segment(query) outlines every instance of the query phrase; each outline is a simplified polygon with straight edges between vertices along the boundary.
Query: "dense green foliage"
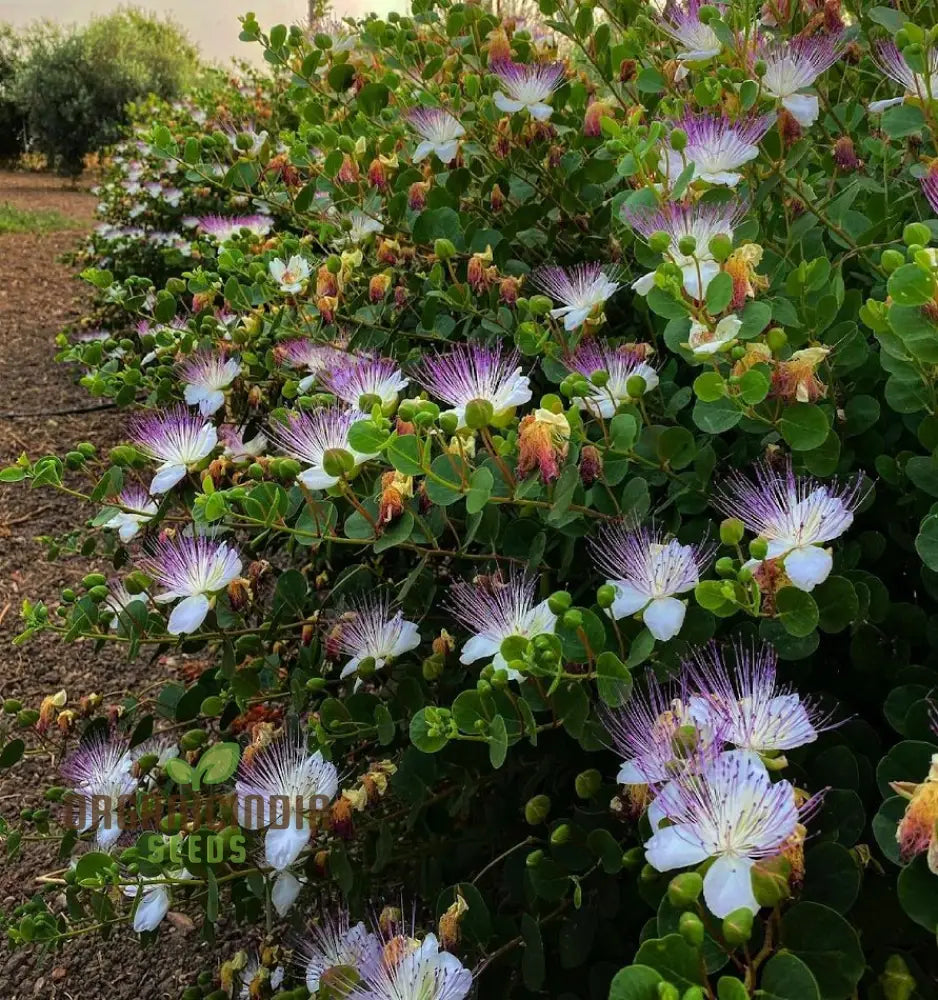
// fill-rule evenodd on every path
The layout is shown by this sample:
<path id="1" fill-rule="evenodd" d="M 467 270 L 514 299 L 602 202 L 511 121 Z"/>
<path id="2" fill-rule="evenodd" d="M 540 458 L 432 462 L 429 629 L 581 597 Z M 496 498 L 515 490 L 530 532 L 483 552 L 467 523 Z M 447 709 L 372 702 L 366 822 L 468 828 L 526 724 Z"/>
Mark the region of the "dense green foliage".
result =
<path id="1" fill-rule="evenodd" d="M 168 100 L 179 96 L 192 81 L 198 65 L 196 51 L 180 29 L 170 21 L 157 20 L 131 7 L 90 21 L 86 27 L 62 30 L 41 22 L 17 36 L 6 29 L 0 41 L 0 151 L 7 155 L 24 148 L 43 154 L 51 166 L 64 173 L 80 174 L 86 154 L 118 140 L 128 123 L 127 104 L 151 93 Z"/>
<path id="2" fill-rule="evenodd" d="M 172 905 L 200 913 L 208 936 L 222 909 L 246 924 L 246 943 L 264 935 L 259 995 L 308 996 L 302 973 L 278 985 L 289 933 L 273 925 L 271 899 L 281 884 L 269 838 L 248 831 L 248 858 L 222 850 L 246 833 L 228 811 L 218 831 L 191 801 L 200 777 L 235 746 L 245 781 L 255 759 L 292 733 L 336 765 L 340 790 L 292 868 L 307 883 L 284 918 L 301 930 L 342 905 L 357 917 L 402 898 L 475 976 L 480 998 L 934 998 L 938 959 L 938 746 L 933 699 L 938 683 L 938 274 L 938 220 L 927 198 L 938 153 L 934 11 L 905 12 L 866 3 L 784 4 L 761 11 L 750 3 L 696 8 L 693 55 L 637 3 L 539 4 L 544 24 L 506 24 L 478 5 L 417 0 L 412 15 L 308 32 L 243 20 L 243 39 L 262 45 L 271 76 L 196 93 L 183 105 L 144 103 L 101 188 L 102 223 L 83 253 L 84 277 L 98 289 L 97 311 L 59 344 L 91 394 L 144 413 L 109 455 L 82 441 L 61 457 L 25 455 L 0 480 L 91 499 L 101 513 L 48 544 L 50 556 L 95 552 L 112 562 L 117 580 L 94 574 L 60 596 L 30 595 L 21 640 L 49 630 L 92 649 L 116 642 L 131 658 L 179 648 L 193 670 L 113 706 L 54 692 L 40 707 L 6 703 L 4 766 L 31 752 L 60 756 L 103 735 L 135 757 L 133 777 L 190 802 L 190 817 L 161 825 L 185 863 L 152 854 L 153 836 L 94 847 L 42 810 L 6 827 L 8 850 L 25 850 L 23 832 L 58 839 L 78 866 L 64 877 L 69 914 L 51 912 L 45 895 L 6 917 L 12 940 L 56 942 L 77 928 L 123 918 L 153 930 L 113 888 L 172 892 Z M 511 359 L 499 371 L 511 392 L 463 392 L 440 357 L 464 342 Z M 753 675 L 732 686 L 732 641 L 756 663 L 777 667 L 788 701 L 762 701 Z M 555 84 L 518 108 L 506 56 L 523 65 L 558 58 Z M 167 568 L 170 550 L 223 556 L 194 582 Z M 775 71 L 787 52 L 817 58 L 817 72 L 786 91 Z M 695 854 L 674 837 L 708 814 L 722 834 Z M 546 266 L 593 265 L 575 302 Z M 639 783 L 635 763 L 652 746 L 663 768 Z M 499 598 L 522 592 L 525 613 L 501 622 Z M 431 987 L 368 997 L 461 998 Z M 901 63 L 909 72 L 907 92 L 879 67 Z M 221 969 L 221 987 L 240 989 L 238 961 Z M 760 468 L 775 499 L 745 486 Z M 348 981 L 332 981 L 318 996 L 348 996 Z M 209 972 L 187 995 L 205 996 L 217 985 Z M 727 142 L 704 150 L 707 128 Z"/>

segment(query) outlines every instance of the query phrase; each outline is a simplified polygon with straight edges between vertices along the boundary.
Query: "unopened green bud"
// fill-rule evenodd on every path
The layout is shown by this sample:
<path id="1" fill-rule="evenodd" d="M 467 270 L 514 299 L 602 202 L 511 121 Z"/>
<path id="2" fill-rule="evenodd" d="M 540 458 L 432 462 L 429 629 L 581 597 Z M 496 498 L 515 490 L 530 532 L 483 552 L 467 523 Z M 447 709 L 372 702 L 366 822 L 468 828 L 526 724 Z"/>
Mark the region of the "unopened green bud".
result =
<path id="1" fill-rule="evenodd" d="M 573 832 L 568 824 L 560 824 L 551 832 L 550 839 L 551 845 L 558 846 L 568 843 L 571 838 Z"/>
<path id="2" fill-rule="evenodd" d="M 659 871 L 649 864 L 646 863 L 642 868 L 639 874 L 639 879 L 643 882 L 648 883 L 658 881 L 660 877 Z"/>
<path id="3" fill-rule="evenodd" d="M 725 941 L 731 945 L 741 945 L 750 939 L 753 927 L 753 912 L 745 906 L 733 911 L 725 917 L 722 923 L 722 934 Z"/>
<path id="4" fill-rule="evenodd" d="M 356 671 L 359 677 L 364 678 L 368 678 L 374 676 L 376 669 L 376 661 L 374 657 L 369 656 L 361 659 L 359 663 Z"/>
<path id="5" fill-rule="evenodd" d="M 61 598 L 64 603 L 73 603 L 76 599 L 77 596 L 74 590 L 70 588 L 64 588 L 61 593 Z"/>
<path id="6" fill-rule="evenodd" d="M 135 570 L 128 574 L 124 579 L 124 585 L 129 594 L 136 596 L 146 591 L 150 584 L 150 580 L 148 576 L 139 570 Z"/>
<path id="7" fill-rule="evenodd" d="M 322 466 L 327 475 L 341 478 L 352 472 L 355 466 L 355 460 L 351 453 L 342 448 L 331 448 L 324 451 Z"/>
<path id="8" fill-rule="evenodd" d="M 908 246 L 916 245 L 927 246 L 931 240 L 931 232 L 928 226 L 919 222 L 916 222 L 905 225 L 903 232 L 903 242 Z"/>
<path id="9" fill-rule="evenodd" d="M 105 585 L 92 587 L 88 592 L 88 597 L 96 603 L 100 603 L 107 599 L 109 595 L 109 588 Z"/>
<path id="10" fill-rule="evenodd" d="M 698 915 L 692 911 L 689 910 L 681 914 L 678 926 L 679 932 L 687 944 L 694 948 L 698 948 L 702 945 L 704 938 L 704 926 Z"/>
<path id="11" fill-rule="evenodd" d="M 726 234 L 720 233 L 711 238 L 708 244 L 708 250 L 717 262 L 722 263 L 729 257 L 733 249 L 733 243 L 731 238 Z"/>
<path id="12" fill-rule="evenodd" d="M 551 799 L 546 795 L 540 794 L 529 799 L 525 806 L 524 813 L 526 822 L 531 826 L 535 826 L 545 822 L 549 814 L 551 806 Z"/>
<path id="13" fill-rule="evenodd" d="M 595 386 L 599 388 L 603 388 L 608 384 L 610 376 L 607 370 L 597 370 L 590 375 L 590 382 Z"/>
<path id="14" fill-rule="evenodd" d="M 778 354 L 787 345 L 788 339 L 786 332 L 781 327 L 772 327 L 766 334 L 766 344 L 774 354 Z"/>
<path id="15" fill-rule="evenodd" d="M 791 865 L 787 858 L 777 854 L 777 856 L 759 861 L 751 870 L 751 878 L 754 896 L 761 906 L 768 906 L 773 907 L 790 896 L 790 887 Z"/>
<path id="16" fill-rule="evenodd" d="M 488 400 L 479 398 L 469 401 L 465 408 L 465 423 L 470 429 L 477 430 L 486 427 L 491 421 L 494 415 L 494 409 L 492 403 Z"/>
<path id="17" fill-rule="evenodd" d="M 735 567 L 735 563 L 733 559 L 729 557 L 722 557 L 716 561 L 715 569 L 718 575 L 722 577 L 726 577 L 735 576 L 736 571 Z"/>
<path id="18" fill-rule="evenodd" d="M 438 419 L 440 429 L 446 434 L 450 436 L 456 433 L 458 427 L 459 419 L 457 415 L 453 413 L 442 413 Z"/>
<path id="19" fill-rule="evenodd" d="M 694 905 L 699 898 L 703 888 L 703 879 L 697 872 L 686 872 L 673 877 L 668 886 L 668 898 L 671 905 L 678 909 L 684 909 Z"/>
<path id="20" fill-rule="evenodd" d="M 880 263 L 882 268 L 887 274 L 891 273 L 905 264 L 906 260 L 905 256 L 902 252 L 891 248 L 884 251 L 881 256 Z"/>
<path id="21" fill-rule="evenodd" d="M 749 547 L 749 553 L 752 559 L 761 560 L 766 558 L 768 549 L 768 545 L 765 539 L 761 538 L 756 538 L 751 541 Z"/>
<path id="22" fill-rule="evenodd" d="M 680 1000 L 680 993 L 677 986 L 669 982 L 664 981 L 657 983 L 656 990 L 656 995 L 659 1000 Z"/>
<path id="23" fill-rule="evenodd" d="M 328 271 L 333 274 L 338 274 L 342 268 L 342 262 L 341 257 L 335 254 L 331 254 L 327 259 L 325 265 Z"/>
<path id="24" fill-rule="evenodd" d="M 597 769 L 589 769 L 578 774 L 575 780 L 575 789 L 578 797 L 585 800 L 594 797 L 599 791 L 602 785 L 602 777 L 600 773 Z"/>
<path id="25" fill-rule="evenodd" d="M 627 379 L 626 386 L 626 390 L 629 397 L 636 400 L 645 394 L 647 387 L 647 383 L 644 377 L 637 374 L 633 374 Z"/>
<path id="26" fill-rule="evenodd" d="M 686 256 L 691 256 L 696 252 L 697 246 L 696 238 L 690 235 L 686 235 L 679 238 L 678 247 L 680 253 Z"/>
<path id="27" fill-rule="evenodd" d="M 254 480 L 262 480 L 265 475 L 264 467 L 258 463 L 252 463 L 248 468 L 247 472 L 249 477 Z"/>
<path id="28" fill-rule="evenodd" d="M 601 609 L 607 609 L 612 606 L 616 599 L 616 588 L 610 584 L 604 584 L 597 589 L 597 603 Z"/>
<path id="29" fill-rule="evenodd" d="M 324 690 L 327 685 L 327 680 L 323 677 L 313 677 L 308 679 L 305 686 L 309 691 L 317 691 Z"/>
<path id="30" fill-rule="evenodd" d="M 179 741 L 179 748 L 185 751 L 197 749 L 207 741 L 208 737 L 207 732 L 201 729 L 192 729 L 183 734 Z"/>
<path id="31" fill-rule="evenodd" d="M 916 990 L 916 982 L 902 956 L 894 954 L 887 959 L 884 972 L 879 978 L 879 982 L 882 987 L 884 997 L 888 1000 L 910 1000 Z"/>
<path id="32" fill-rule="evenodd" d="M 535 317 L 546 315 L 553 307 L 553 301 L 547 296 L 538 294 L 531 296 L 528 300 L 528 308 L 531 315 Z"/>
<path id="33" fill-rule="evenodd" d="M 441 238 L 434 241 L 434 253 L 436 257 L 442 261 L 449 260 L 457 255 L 457 249 L 450 239 Z"/>
<path id="34" fill-rule="evenodd" d="M 686 131 L 679 128 L 674 128 L 670 134 L 670 144 L 672 149 L 678 152 L 682 151 L 686 148 L 688 139 Z"/>
<path id="35" fill-rule="evenodd" d="M 705 4 L 706 5 L 701 5 L 698 11 L 698 17 L 701 23 L 708 24 L 715 18 L 719 18 L 720 14 L 719 8 L 713 5 Z"/>
<path id="36" fill-rule="evenodd" d="M 549 596 L 548 601 L 548 606 L 551 613 L 557 616 L 561 615 L 571 607 L 572 603 L 572 596 L 566 591 L 556 591 Z"/>
<path id="37" fill-rule="evenodd" d="M 564 613 L 562 623 L 565 628 L 572 629 L 576 629 L 581 627 L 583 623 L 583 617 L 582 612 L 576 609 L 570 609 Z"/>
<path id="38" fill-rule="evenodd" d="M 91 573 L 82 578 L 82 585 L 84 588 L 89 589 L 107 584 L 107 579 L 103 574 L 97 573 Z"/>
<path id="39" fill-rule="evenodd" d="M 424 659 L 422 663 L 422 674 L 425 680 L 432 681 L 441 676 L 445 668 L 444 658 L 438 654 L 434 654 Z"/>
<path id="40" fill-rule="evenodd" d="M 532 869 L 538 867 L 544 858 L 544 851 L 539 849 L 529 853 L 526 858 L 526 866 Z"/>
<path id="41" fill-rule="evenodd" d="M 634 870 L 640 867 L 644 861 L 644 848 L 637 846 L 624 852 L 622 860 L 623 868 L 627 870 Z"/>
<path id="42" fill-rule="evenodd" d="M 753 67 L 754 75 L 758 78 L 762 78 L 765 74 L 767 70 L 767 64 L 765 60 L 759 59 L 755 63 Z"/>
<path id="43" fill-rule="evenodd" d="M 648 242 L 649 247 L 653 252 L 660 253 L 664 253 L 670 248 L 671 242 L 671 237 L 666 231 L 656 231 L 649 237 Z"/>
<path id="44" fill-rule="evenodd" d="M 740 519 L 731 517 L 723 520 L 720 525 L 720 540 L 724 545 L 733 546 L 737 545 L 742 540 L 745 530 L 745 525 Z"/>

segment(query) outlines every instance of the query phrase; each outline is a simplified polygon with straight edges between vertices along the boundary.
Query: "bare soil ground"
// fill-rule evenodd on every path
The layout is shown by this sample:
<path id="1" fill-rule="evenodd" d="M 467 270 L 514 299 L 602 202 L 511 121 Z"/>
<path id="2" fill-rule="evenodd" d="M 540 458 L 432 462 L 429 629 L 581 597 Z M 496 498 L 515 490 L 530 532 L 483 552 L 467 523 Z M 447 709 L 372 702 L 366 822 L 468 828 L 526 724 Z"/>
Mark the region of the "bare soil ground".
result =
<path id="1" fill-rule="evenodd" d="M 11 464 L 23 450 L 34 459 L 50 451 L 61 455 L 79 441 L 89 440 L 104 450 L 121 440 L 123 417 L 114 411 L 75 412 L 96 403 L 77 383 L 77 373 L 53 361 L 56 333 L 80 315 L 86 294 L 70 268 L 58 261 L 92 225 L 95 199 L 89 192 L 44 175 L 0 173 L 0 199 L 26 210 L 55 210 L 75 221 L 75 229 L 44 234 L 20 233 L 0 235 L 0 467 Z M 120 693 L 173 674 L 170 664 L 128 663 L 110 650 L 95 655 L 86 645 L 65 645 L 49 635 L 16 648 L 10 643 L 19 630 L 19 610 L 24 597 L 55 602 L 60 589 L 103 567 L 79 557 L 48 563 L 36 536 L 64 534 L 92 512 L 77 509 L 74 500 L 46 489 L 31 490 L 23 483 L 0 487 L 0 698 L 14 697 L 36 708 L 43 696 L 65 688 L 72 703 L 91 691 L 118 697 Z M 105 943 L 96 935 L 77 937 L 56 953 L 10 948 L 0 929 L 0 997 L 4 1000 L 175 1000 L 202 968 L 215 968 L 219 946 L 206 945 L 185 918 L 164 921 L 156 945 L 145 951 L 136 936 L 122 925 Z M 60 868 L 54 843 L 25 843 L 21 854 L 11 860 L 0 856 L 0 915 L 32 897 L 37 888 L 36 876 Z M 0 775 L 0 815 L 15 823 L 22 808 L 39 806 L 42 788 L 54 783 L 46 765 L 31 759 Z"/>

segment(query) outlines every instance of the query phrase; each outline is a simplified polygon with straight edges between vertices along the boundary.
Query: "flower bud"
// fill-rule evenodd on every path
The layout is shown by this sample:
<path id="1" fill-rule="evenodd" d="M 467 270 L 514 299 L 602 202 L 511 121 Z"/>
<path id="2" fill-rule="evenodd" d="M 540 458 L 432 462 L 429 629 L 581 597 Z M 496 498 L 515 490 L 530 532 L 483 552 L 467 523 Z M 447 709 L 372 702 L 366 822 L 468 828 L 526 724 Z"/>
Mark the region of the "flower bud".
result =
<path id="1" fill-rule="evenodd" d="M 790 880 L 792 872 L 792 865 L 784 855 L 778 855 L 774 857 L 760 860 L 751 870 L 751 878 L 754 896 L 761 906 L 774 906 L 791 895 L 790 888 Z"/>
<path id="2" fill-rule="evenodd" d="M 744 536 L 745 530 L 745 524 L 738 518 L 729 517 L 723 520 L 720 525 L 720 539 L 723 545 L 734 546 L 739 544 Z"/>
<path id="3" fill-rule="evenodd" d="M 548 601 L 548 606 L 551 613 L 558 616 L 561 615 L 571 607 L 572 603 L 572 596 L 566 591 L 556 591 L 549 596 Z"/>
<path id="4" fill-rule="evenodd" d="M 725 941 L 732 946 L 741 945 L 750 939 L 753 928 L 753 912 L 745 906 L 733 911 L 725 917 L 722 923 L 722 934 Z"/>
<path id="5" fill-rule="evenodd" d="M 535 826 L 545 822 L 549 814 L 551 806 L 551 801 L 548 796 L 541 794 L 533 797 L 526 803 L 524 811 L 525 819 L 528 825 Z"/>
<path id="6" fill-rule="evenodd" d="M 923 247 L 927 246 L 931 241 L 931 232 L 927 226 L 923 223 L 915 222 L 905 226 L 903 230 L 903 242 L 908 246 L 919 245 Z"/>
<path id="7" fill-rule="evenodd" d="M 685 942 L 693 948 L 698 948 L 702 945 L 704 938 L 704 926 L 699 916 L 692 911 L 688 911 L 682 913 L 679 919 L 678 930 Z"/>
<path id="8" fill-rule="evenodd" d="M 735 563 L 733 559 L 729 557 L 722 557 L 715 563 L 715 569 L 718 575 L 722 577 L 736 576 Z"/>
<path id="9" fill-rule="evenodd" d="M 341 478 L 351 472 L 355 466 L 355 459 L 348 451 L 338 448 L 331 448 L 326 450 L 323 456 L 323 469 L 328 475 Z"/>
<path id="10" fill-rule="evenodd" d="M 457 250 L 454 244 L 449 239 L 441 238 L 434 241 L 434 253 L 436 257 L 442 261 L 449 260 L 457 255 Z"/>
<path id="11" fill-rule="evenodd" d="M 582 627 L 583 623 L 583 617 L 582 612 L 577 609 L 570 609 L 563 614 L 562 623 L 565 628 L 572 629 L 576 629 Z"/>
<path id="12" fill-rule="evenodd" d="M 602 777 L 599 771 L 595 769 L 589 769 L 577 775 L 575 781 L 575 788 L 577 796 L 582 799 L 589 799 L 595 796 L 599 791 L 602 785 Z"/>
<path id="13" fill-rule="evenodd" d="M 680 992 L 674 984 L 666 981 L 662 981 L 657 984 L 656 993 L 658 1000 L 680 1000 Z"/>
<path id="14" fill-rule="evenodd" d="M 711 238 L 708 244 L 708 250 L 717 262 L 722 263 L 732 254 L 733 244 L 732 239 L 726 234 L 720 233 Z"/>
<path id="15" fill-rule="evenodd" d="M 630 398 L 635 399 L 639 399 L 645 392 L 647 388 L 647 383 L 643 376 L 637 374 L 633 374 L 627 379 L 626 386 L 626 390 Z"/>
<path id="16" fill-rule="evenodd" d="M 465 423 L 470 429 L 477 430 L 486 427 L 491 421 L 494 415 L 494 409 L 492 404 L 489 400 L 483 399 L 474 399 L 469 401 L 465 408 Z"/>
<path id="17" fill-rule="evenodd" d="M 544 851 L 539 849 L 529 853 L 526 858 L 526 866 L 533 869 L 539 866 L 544 857 Z"/>
<path id="18" fill-rule="evenodd" d="M 547 314 L 553 307 L 553 302 L 549 297 L 542 295 L 534 295 L 528 301 L 528 308 L 531 315 L 537 317 Z"/>
<path id="19" fill-rule="evenodd" d="M 703 879 L 697 872 L 686 872 L 672 878 L 667 891 L 668 899 L 672 906 L 678 909 L 685 909 L 694 905 L 700 897 L 703 887 Z"/>
<path id="20" fill-rule="evenodd" d="M 767 542 L 762 538 L 755 538 L 750 542 L 749 551 L 751 558 L 758 560 L 766 559 L 768 548 Z"/>
<path id="21" fill-rule="evenodd" d="M 666 231 L 655 231 L 648 239 L 649 248 L 656 253 L 664 253 L 670 248 L 671 242 L 671 237 Z"/>
<path id="22" fill-rule="evenodd" d="M 884 972 L 879 978 L 879 983 L 882 987 L 884 997 L 888 1000 L 910 1000 L 916 990 L 916 982 L 902 956 L 894 954 L 887 959 Z"/>
<path id="23" fill-rule="evenodd" d="M 774 327 L 769 330 L 766 334 L 766 344 L 773 354 L 777 354 L 787 345 L 788 339 L 786 332 L 782 328 Z"/>
<path id="24" fill-rule="evenodd" d="M 572 830 L 568 824 L 562 823 L 553 829 L 550 835 L 550 843 L 554 846 L 560 846 L 569 842 L 572 835 Z"/>
<path id="25" fill-rule="evenodd" d="M 597 589 L 597 604 L 604 610 L 610 608 L 616 599 L 616 588 L 610 584 L 604 584 Z"/>
<path id="26" fill-rule="evenodd" d="M 696 252 L 697 246 L 696 238 L 690 235 L 687 235 L 680 238 L 678 244 L 678 248 L 680 253 L 686 256 L 691 256 Z"/>
<path id="27" fill-rule="evenodd" d="M 669 138 L 670 144 L 672 149 L 678 152 L 682 151 L 686 148 L 688 139 L 687 134 L 683 129 L 676 128 L 671 131 Z"/>

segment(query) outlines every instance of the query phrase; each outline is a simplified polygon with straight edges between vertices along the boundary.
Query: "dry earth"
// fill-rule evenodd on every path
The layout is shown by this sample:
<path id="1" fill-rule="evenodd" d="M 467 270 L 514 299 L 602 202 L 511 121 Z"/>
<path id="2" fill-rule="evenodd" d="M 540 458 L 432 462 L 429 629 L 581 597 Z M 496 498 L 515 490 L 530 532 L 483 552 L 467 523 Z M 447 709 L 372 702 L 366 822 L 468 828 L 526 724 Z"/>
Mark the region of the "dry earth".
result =
<path id="1" fill-rule="evenodd" d="M 95 409 L 81 413 L 95 403 L 76 382 L 77 373 L 53 361 L 57 332 L 80 315 L 86 294 L 70 268 L 58 260 L 91 225 L 96 199 L 88 192 L 43 175 L 0 173 L 0 201 L 31 210 L 54 210 L 74 221 L 74 228 L 42 235 L 30 233 L 0 234 L 0 467 L 11 463 L 24 450 L 34 459 L 47 452 L 62 453 L 84 439 L 106 448 L 120 440 L 121 418 L 115 411 Z M 55 600 L 60 589 L 74 583 L 98 565 L 78 557 L 48 563 L 36 536 L 65 534 L 90 512 L 77 510 L 74 501 L 50 490 L 0 485 L 0 698 L 16 697 L 35 707 L 43 696 L 64 688 L 73 702 L 92 691 L 118 698 L 121 693 L 172 675 L 171 665 L 140 660 L 129 664 L 110 651 L 94 655 L 87 646 L 62 644 L 50 635 L 17 648 L 10 643 L 19 630 L 19 608 L 24 597 Z M 202 968 L 214 968 L 220 948 L 203 943 L 192 922 L 183 916 L 164 922 L 156 945 L 144 951 L 135 935 L 122 925 L 105 943 L 96 934 L 74 938 L 59 952 L 43 954 L 36 950 L 12 949 L 0 938 L 0 998 L 6 1000 L 175 1000 Z M 11 860 L 0 855 L 0 912 L 4 913 L 36 893 L 36 876 L 59 868 L 55 844 L 25 843 L 21 855 Z M 21 809 L 39 804 L 42 787 L 54 783 L 45 764 L 32 759 L 0 774 L 0 815 L 15 822 Z"/>

